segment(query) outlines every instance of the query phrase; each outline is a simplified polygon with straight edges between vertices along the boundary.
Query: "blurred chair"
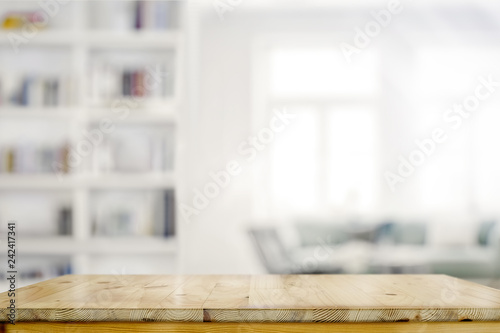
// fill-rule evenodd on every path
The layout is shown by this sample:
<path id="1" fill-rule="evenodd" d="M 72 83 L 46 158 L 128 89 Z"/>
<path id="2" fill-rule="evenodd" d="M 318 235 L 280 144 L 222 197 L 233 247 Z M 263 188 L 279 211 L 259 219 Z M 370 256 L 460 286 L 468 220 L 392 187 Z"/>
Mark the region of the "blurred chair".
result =
<path id="1" fill-rule="evenodd" d="M 379 244 L 408 245 L 421 246 L 426 245 L 427 235 L 427 230 L 428 226 L 425 222 L 399 223 L 390 221 L 382 223 L 378 226 L 375 241 Z"/>
<path id="2" fill-rule="evenodd" d="M 295 262 L 283 244 L 276 229 L 274 228 L 261 228 L 257 229 L 250 229 L 249 234 L 258 253 L 259 257 L 269 274 L 329 274 L 340 273 L 343 271 L 337 266 L 328 264 L 310 268 L 300 265 L 300 262 Z"/>

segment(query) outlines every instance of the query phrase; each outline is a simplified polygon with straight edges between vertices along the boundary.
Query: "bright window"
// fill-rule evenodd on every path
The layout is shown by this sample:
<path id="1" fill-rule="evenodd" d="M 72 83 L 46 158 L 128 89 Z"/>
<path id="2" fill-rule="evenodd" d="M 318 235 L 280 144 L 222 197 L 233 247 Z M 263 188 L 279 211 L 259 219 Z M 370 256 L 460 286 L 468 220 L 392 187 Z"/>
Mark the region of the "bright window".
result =
<path id="1" fill-rule="evenodd" d="M 274 47 L 267 52 L 267 99 L 268 111 L 275 107 L 283 107 L 297 115 L 293 124 L 277 137 L 270 150 L 270 191 L 263 191 L 270 197 L 266 202 L 273 217 L 289 217 L 310 215 L 333 214 L 341 209 L 353 213 L 370 212 L 374 207 L 380 180 L 377 161 L 378 137 L 377 98 L 379 90 L 378 59 L 374 51 L 366 51 L 354 65 L 349 65 L 337 49 L 330 45 L 315 47 L 306 46 Z"/>

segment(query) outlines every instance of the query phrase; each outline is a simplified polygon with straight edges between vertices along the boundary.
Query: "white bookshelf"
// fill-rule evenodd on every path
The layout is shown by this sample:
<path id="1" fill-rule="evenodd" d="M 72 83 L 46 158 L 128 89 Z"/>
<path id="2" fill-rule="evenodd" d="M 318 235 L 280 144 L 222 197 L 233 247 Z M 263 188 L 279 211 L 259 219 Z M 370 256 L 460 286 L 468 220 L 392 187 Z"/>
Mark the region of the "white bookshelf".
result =
<path id="1" fill-rule="evenodd" d="M 121 53 L 134 52 L 162 54 L 173 61 L 173 95 L 151 103 L 144 102 L 132 109 L 127 117 L 116 122 L 115 126 L 153 126 L 173 131 L 174 145 L 169 152 L 174 161 L 172 170 L 127 173 L 123 172 L 108 172 L 96 173 L 90 169 L 88 159 L 68 173 L 58 177 L 53 173 L 28 174 L 20 173 L 0 173 L 0 192 L 23 191 L 29 193 L 39 191 L 65 191 L 70 197 L 72 213 L 72 236 L 41 237 L 19 235 L 18 248 L 23 255 L 67 256 L 71 260 L 72 273 L 107 273 L 101 269 L 107 264 L 100 262 L 100 270 L 96 272 L 91 261 L 98 255 L 101 261 L 106 259 L 106 255 L 144 255 L 143 265 L 148 263 L 147 256 L 157 257 L 165 254 L 171 262 L 164 265 L 151 260 L 150 271 L 128 271 L 128 273 L 175 273 L 177 244 L 176 237 L 152 236 L 96 236 L 92 235 L 91 196 L 96 191 L 177 190 L 178 177 L 176 167 L 178 160 L 179 117 L 183 104 L 182 95 L 184 65 L 183 61 L 184 43 L 183 21 L 184 9 L 181 0 L 178 15 L 179 28 L 162 30 L 127 30 L 121 31 L 90 28 L 91 4 L 86 1 L 74 1 L 65 6 L 65 15 L 72 15 L 71 25 L 60 28 L 47 28 L 40 32 L 26 44 L 20 46 L 20 53 L 32 53 L 36 58 L 36 50 L 50 50 L 56 47 L 69 55 L 71 76 L 77 84 L 72 88 L 73 98 L 71 105 L 59 107 L 41 107 L 0 105 L 0 122 L 4 120 L 19 124 L 26 122 L 57 122 L 69 129 L 68 143 L 73 147 L 84 138 L 81 129 L 88 129 L 110 114 L 110 107 L 106 105 L 97 106 L 90 103 L 88 98 L 90 65 L 93 53 L 100 50 Z M 9 31 L 0 30 L 0 51 L 7 56 L 14 56 L 8 36 Z M 4 2 L 0 9 L 6 8 L 10 2 Z M 114 264 L 110 258 L 110 268 Z M 30 58 L 23 54 L 22 59 Z M 8 219 L 16 220 L 15 215 Z"/>

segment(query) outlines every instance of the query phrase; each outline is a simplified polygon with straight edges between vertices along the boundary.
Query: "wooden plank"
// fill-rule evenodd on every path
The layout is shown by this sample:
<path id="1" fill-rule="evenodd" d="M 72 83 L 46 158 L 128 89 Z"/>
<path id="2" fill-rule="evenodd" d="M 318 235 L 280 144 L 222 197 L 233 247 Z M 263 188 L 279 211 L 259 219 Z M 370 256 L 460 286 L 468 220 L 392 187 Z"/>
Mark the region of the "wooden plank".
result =
<path id="1" fill-rule="evenodd" d="M 203 309 L 234 309 L 247 307 L 249 302 L 250 284 L 251 280 L 250 276 L 231 276 L 219 280 L 209 296 L 203 304 Z"/>
<path id="2" fill-rule="evenodd" d="M 120 321 L 203 321 L 203 312 L 200 308 L 201 302 L 192 308 L 175 308 L 165 309 L 161 303 L 166 299 L 177 289 L 188 282 L 191 277 L 187 276 L 133 275 L 110 275 L 102 276 L 96 275 L 88 277 L 83 284 L 61 291 L 56 288 L 49 298 L 38 298 L 27 303 L 23 303 L 18 312 L 18 321 L 30 320 L 63 321 L 79 320 L 84 321 L 103 321 L 107 320 Z"/>
<path id="3" fill-rule="evenodd" d="M 213 275 L 209 276 L 143 275 L 89 275 L 77 276 L 69 275 L 19 289 L 16 293 L 17 321 L 52 321 L 56 322 L 75 321 L 93 321 L 164 322 L 168 321 L 225 323 L 236 322 L 279 322 L 283 323 L 310 322 L 435 322 L 471 320 L 476 321 L 500 321 L 500 290 L 490 288 L 442 275 L 265 275 L 257 276 Z M 0 321 L 7 321 L 9 296 L 4 292 L 0 297 Z"/>
<path id="4" fill-rule="evenodd" d="M 23 287 L 16 290 L 17 300 L 28 303 L 27 302 L 52 295 L 54 290 L 63 291 L 78 285 L 84 284 L 89 279 L 89 275 L 65 275 L 59 277 Z M 7 292 L 0 294 L 0 307 L 4 307 L 8 305 L 9 301 L 8 297 L 5 297 Z"/>
<path id="5" fill-rule="evenodd" d="M 137 332 L 150 333 L 164 332 L 169 333 L 255 333 L 259 332 L 268 333 L 301 333 L 305 332 L 312 333 L 363 333 L 367 332 L 378 333 L 491 333 L 500 331 L 500 323 L 496 322 L 429 323 L 278 323 L 158 323 L 111 323 L 107 322 L 85 323 L 43 323 L 18 323 L 14 325 L 6 324 L 6 332 L 13 333 L 29 332 L 27 333 L 41 332 L 64 333 L 111 333 L 126 332 L 133 333 Z"/>
<path id="6" fill-rule="evenodd" d="M 53 290 L 49 297 L 33 299 L 29 297 L 25 299 L 20 298 L 24 307 L 29 308 L 99 308 L 113 306 L 117 306 L 124 301 L 125 298 L 139 290 L 143 290 L 151 282 L 158 276 L 150 275 L 135 276 L 131 275 L 108 275 L 104 276 L 96 275 L 90 275 L 84 282 L 69 289 L 61 290 L 55 286 L 46 287 L 46 292 L 48 289 Z M 25 295 L 24 291 L 20 288 L 19 295 Z M 169 279 L 164 279 L 166 284 L 170 283 Z"/>
<path id="7" fill-rule="evenodd" d="M 203 305 L 214 289 L 216 285 L 221 279 L 221 277 L 216 275 L 210 276 L 195 276 L 197 275 L 189 277 L 175 292 L 164 299 L 158 304 L 150 304 L 150 306 L 157 306 L 163 308 L 186 309 L 196 309 L 203 310 Z"/>

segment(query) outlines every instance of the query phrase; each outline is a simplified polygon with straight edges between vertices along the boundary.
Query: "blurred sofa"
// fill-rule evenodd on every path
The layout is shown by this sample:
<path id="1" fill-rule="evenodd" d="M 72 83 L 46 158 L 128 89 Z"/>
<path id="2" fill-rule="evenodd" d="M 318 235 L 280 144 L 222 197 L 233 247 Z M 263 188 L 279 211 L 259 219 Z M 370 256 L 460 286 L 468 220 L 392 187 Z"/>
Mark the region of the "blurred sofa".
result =
<path id="1" fill-rule="evenodd" d="M 500 224 L 495 221 L 485 221 L 478 224 L 473 230 L 464 230 L 471 241 L 467 243 L 440 243 L 431 238 L 431 229 L 436 226 L 423 222 L 401 222 L 389 221 L 381 223 L 368 225 L 358 224 L 341 224 L 313 223 L 309 222 L 296 222 L 295 227 L 299 245 L 290 249 L 291 256 L 297 265 L 309 269 L 315 265 L 319 267 L 330 265 L 341 267 L 343 273 L 421 273 L 444 274 L 467 279 L 490 279 L 500 278 Z"/>

